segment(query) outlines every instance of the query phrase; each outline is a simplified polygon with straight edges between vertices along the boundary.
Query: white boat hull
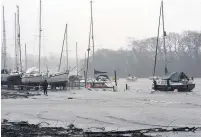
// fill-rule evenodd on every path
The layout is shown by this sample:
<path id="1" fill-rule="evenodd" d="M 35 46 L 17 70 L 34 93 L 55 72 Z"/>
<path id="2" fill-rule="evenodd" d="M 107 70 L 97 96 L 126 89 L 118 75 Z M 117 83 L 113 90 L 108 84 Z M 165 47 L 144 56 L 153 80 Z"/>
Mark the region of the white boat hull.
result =
<path id="1" fill-rule="evenodd" d="M 60 74 L 59 74 L 47 77 L 47 82 L 49 83 L 53 83 L 66 82 L 68 81 L 68 73 L 62 73 Z"/>

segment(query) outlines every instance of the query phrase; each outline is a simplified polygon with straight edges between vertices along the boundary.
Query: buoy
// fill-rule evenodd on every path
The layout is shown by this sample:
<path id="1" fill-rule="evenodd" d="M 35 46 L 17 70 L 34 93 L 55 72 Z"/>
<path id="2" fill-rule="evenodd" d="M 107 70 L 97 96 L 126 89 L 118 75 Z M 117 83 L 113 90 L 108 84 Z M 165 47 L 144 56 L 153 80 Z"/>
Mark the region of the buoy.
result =
<path id="1" fill-rule="evenodd" d="M 102 88 L 102 84 L 99 84 L 98 87 L 101 88 Z"/>
<path id="2" fill-rule="evenodd" d="M 178 90 L 176 89 L 174 89 L 174 92 L 178 92 Z"/>
<path id="3" fill-rule="evenodd" d="M 91 88 L 91 84 L 87 84 L 87 88 Z"/>
<path id="4" fill-rule="evenodd" d="M 156 90 L 151 90 L 150 94 L 151 93 L 152 95 L 155 91 Z"/>

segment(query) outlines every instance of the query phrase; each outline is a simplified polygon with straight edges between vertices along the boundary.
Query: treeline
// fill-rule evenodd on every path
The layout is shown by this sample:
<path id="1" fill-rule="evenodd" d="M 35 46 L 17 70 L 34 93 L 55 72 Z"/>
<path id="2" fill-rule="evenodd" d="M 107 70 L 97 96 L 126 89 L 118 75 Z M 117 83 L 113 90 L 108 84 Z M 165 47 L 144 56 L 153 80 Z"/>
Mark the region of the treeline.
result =
<path id="1" fill-rule="evenodd" d="M 148 77 L 153 74 L 154 60 L 155 53 L 156 49 L 156 37 L 148 38 L 147 39 L 137 40 L 133 38 L 129 44 L 127 50 L 122 49 L 115 51 L 116 50 L 103 49 L 96 51 L 94 62 L 90 56 L 89 67 L 89 74 L 93 76 L 93 68 L 98 70 L 107 71 L 109 75 L 113 75 L 113 71 L 116 70 L 119 77 L 125 77 L 129 74 L 139 77 Z M 171 33 L 167 34 L 165 41 L 166 42 L 165 46 L 167 51 L 168 69 L 169 72 L 182 71 L 186 73 L 187 75 L 195 77 L 201 77 L 201 32 L 195 31 L 186 31 L 180 34 L 176 33 Z M 163 41 L 160 37 L 159 42 L 157 61 L 156 70 L 156 75 L 160 76 L 164 75 L 165 60 L 164 55 Z M 84 64 L 82 59 L 83 66 Z"/>

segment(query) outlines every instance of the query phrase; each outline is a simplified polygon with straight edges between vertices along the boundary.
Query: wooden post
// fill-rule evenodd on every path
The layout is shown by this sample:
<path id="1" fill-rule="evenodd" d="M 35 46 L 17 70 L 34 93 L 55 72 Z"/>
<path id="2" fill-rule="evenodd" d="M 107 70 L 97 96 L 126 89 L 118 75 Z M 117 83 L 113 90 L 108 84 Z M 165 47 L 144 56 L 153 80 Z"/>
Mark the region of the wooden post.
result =
<path id="1" fill-rule="evenodd" d="M 115 79 L 115 84 L 117 87 L 117 79 L 116 74 L 116 70 L 114 71 Z"/>
<path id="2" fill-rule="evenodd" d="M 85 85 L 85 89 L 86 87 L 86 72 L 84 70 L 84 75 Z"/>
<path id="3" fill-rule="evenodd" d="M 128 85 L 126 83 L 126 90 L 128 90 Z"/>

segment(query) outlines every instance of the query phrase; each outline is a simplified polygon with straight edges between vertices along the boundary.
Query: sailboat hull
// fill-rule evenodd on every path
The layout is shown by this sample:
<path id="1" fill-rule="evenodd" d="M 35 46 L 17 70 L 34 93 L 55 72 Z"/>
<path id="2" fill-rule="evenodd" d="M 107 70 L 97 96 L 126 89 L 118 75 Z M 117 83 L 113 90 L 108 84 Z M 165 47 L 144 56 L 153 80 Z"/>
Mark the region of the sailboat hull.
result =
<path id="1" fill-rule="evenodd" d="M 1 85 L 7 85 L 7 80 L 9 76 L 9 74 L 1 74 Z"/>
<path id="2" fill-rule="evenodd" d="M 61 73 L 59 74 L 47 77 L 47 82 L 50 84 L 55 84 L 66 83 L 68 80 L 68 73 Z"/>
<path id="3" fill-rule="evenodd" d="M 40 76 L 42 75 L 38 76 L 26 76 L 22 77 L 22 83 L 26 85 L 39 85 L 43 83 L 46 78 L 46 76 Z"/>
<path id="4" fill-rule="evenodd" d="M 22 79 L 21 74 L 17 74 L 13 75 L 10 75 L 7 80 L 9 86 L 10 85 L 22 85 Z"/>
<path id="5" fill-rule="evenodd" d="M 189 84 L 187 85 L 173 85 L 169 86 L 165 85 L 157 85 L 155 90 L 164 91 L 174 91 L 176 88 L 178 91 L 179 92 L 193 92 L 191 91 L 195 88 L 195 84 Z"/>
<path id="6" fill-rule="evenodd" d="M 167 82 L 168 84 L 168 81 L 166 80 L 158 80 L 156 86 L 155 85 L 155 90 L 164 91 L 173 91 L 177 90 L 179 92 L 191 92 L 195 87 L 195 83 L 191 82 L 193 81 L 174 82 L 170 81 L 168 86 Z M 154 89 L 154 86 L 153 87 Z"/>

